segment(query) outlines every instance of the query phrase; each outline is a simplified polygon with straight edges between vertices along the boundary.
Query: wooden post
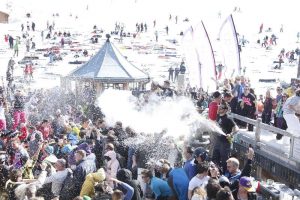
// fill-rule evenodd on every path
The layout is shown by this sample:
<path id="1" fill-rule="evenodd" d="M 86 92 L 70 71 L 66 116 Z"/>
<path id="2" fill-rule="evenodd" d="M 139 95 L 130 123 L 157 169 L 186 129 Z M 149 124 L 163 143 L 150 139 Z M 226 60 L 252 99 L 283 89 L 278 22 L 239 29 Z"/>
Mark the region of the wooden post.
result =
<path id="1" fill-rule="evenodd" d="M 260 137 L 261 127 L 260 126 L 262 121 L 259 117 L 257 120 L 255 134 L 255 138 L 256 146 L 260 146 L 258 144 L 260 141 Z"/>
<path id="2" fill-rule="evenodd" d="M 290 139 L 291 143 L 290 144 L 289 154 L 289 158 L 291 158 L 295 155 L 293 155 L 294 143 L 294 139 L 296 139 L 292 136 Z"/>

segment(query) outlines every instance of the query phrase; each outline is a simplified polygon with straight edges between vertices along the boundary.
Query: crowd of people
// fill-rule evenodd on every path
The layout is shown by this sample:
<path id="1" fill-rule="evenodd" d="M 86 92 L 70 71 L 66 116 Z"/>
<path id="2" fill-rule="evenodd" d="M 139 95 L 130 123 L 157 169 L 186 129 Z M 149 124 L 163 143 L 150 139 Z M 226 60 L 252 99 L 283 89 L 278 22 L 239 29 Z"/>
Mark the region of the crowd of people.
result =
<path id="1" fill-rule="evenodd" d="M 218 85 L 220 90 L 210 95 L 207 92 L 188 85 L 186 89 L 185 94 L 190 96 L 195 103 L 200 113 L 208 109 L 208 117 L 213 121 L 217 121 L 217 111 L 219 105 L 225 105 L 228 109 L 228 113 L 234 113 L 252 119 L 262 118 L 261 119 L 263 123 L 274 126 L 283 130 L 286 130 L 291 133 L 297 135 L 297 130 L 299 127 L 299 107 L 300 103 L 299 98 L 299 86 L 300 88 L 299 80 L 292 80 L 290 84 L 286 84 L 273 88 L 266 89 L 266 93 L 258 95 L 255 93 L 255 89 L 251 85 L 251 81 L 244 76 L 237 76 L 234 80 L 226 79 Z M 239 128 L 248 129 L 248 131 L 253 131 L 253 125 L 244 122 L 236 119 L 235 122 Z M 278 134 L 276 137 L 279 141 L 283 136 Z M 291 114 L 292 119 L 287 116 L 284 117 L 285 114 Z M 272 95 L 274 88 L 276 91 L 276 96 Z"/>
<path id="2" fill-rule="evenodd" d="M 76 96 L 72 92 L 59 89 L 46 90 L 39 90 L 25 94 L 22 89 L 11 88 L 15 93 L 12 98 L 6 97 L 4 89 L 0 90 L 2 94 L 0 100 L 0 199 L 16 200 L 35 199 L 86 200 L 90 199 L 137 200 L 141 199 L 172 200 L 248 200 L 257 199 L 258 188 L 250 174 L 254 157 L 254 151 L 250 146 L 242 168 L 240 162 L 232 153 L 233 137 L 241 127 L 253 132 L 253 125 L 229 118 L 228 113 L 235 113 L 253 119 L 261 117 L 263 123 L 270 124 L 282 129 L 286 129 L 295 135 L 299 129 L 299 120 L 296 115 L 298 111 L 297 105 L 300 101 L 300 85 L 296 82 L 284 91 L 282 87 L 277 87 L 277 98 L 272 98 L 270 91 L 266 91 L 266 96 L 257 98 L 249 80 L 242 75 L 233 80 L 225 79 L 221 86 L 222 90 L 209 94 L 201 89 L 189 86 L 183 94 L 190 95 L 200 113 L 208 109 L 208 118 L 219 126 L 222 130 L 222 134 L 210 134 L 210 148 L 192 146 L 185 140 L 165 135 L 165 130 L 159 133 L 138 133 L 131 127 L 124 127 L 122 122 L 118 121 L 113 125 L 108 125 L 100 107 L 95 104 L 95 96 L 89 92 L 82 91 L 81 96 Z M 164 86 L 153 82 L 151 92 L 157 94 L 163 100 L 167 98 L 176 98 L 180 93 L 171 88 L 171 82 L 176 82 L 179 74 L 185 74 L 185 64 L 183 61 L 178 68 L 169 68 L 169 80 L 164 81 Z M 148 27 L 146 23 L 136 23 L 137 32 L 146 32 Z M 47 39 L 51 38 L 55 23 L 47 23 Z M 63 38 L 70 33 L 55 32 L 52 37 L 62 37 L 61 46 L 66 42 Z M 123 27 L 117 23 L 115 32 L 123 37 Z M 32 70 L 28 66 L 24 71 L 27 78 L 32 78 Z M 7 74 L 12 73 L 14 64 L 12 59 L 8 66 Z M 276 43 L 276 37 L 269 41 L 266 37 L 265 45 L 269 42 Z M 12 83 L 13 75 L 9 75 L 7 81 Z M 12 45 L 9 41 L 10 48 L 15 48 L 12 40 Z M 170 29 L 166 25 L 166 35 Z M 156 32 L 156 42 L 158 39 L 158 32 Z M 42 30 L 41 35 L 43 40 L 44 34 Z M 278 140 L 283 136 L 277 135 Z M 156 27 L 156 20 L 152 25 Z"/>
<path id="3" fill-rule="evenodd" d="M 92 103 L 87 103 L 76 98 L 70 93 L 58 90 L 47 91 L 41 90 L 25 95 L 22 90 L 17 90 L 13 100 L 6 102 L 4 95 L 1 101 L 1 161 L 0 170 L 1 198 L 13 200 L 18 199 L 112 199 L 232 199 L 239 199 L 256 194 L 250 174 L 254 153 L 251 147 L 247 156 L 248 160 L 243 170 L 240 170 L 239 161 L 233 157 L 223 161 L 215 156 L 211 157 L 208 150 L 202 147 L 192 147 L 185 141 L 165 135 L 164 130 L 160 133 L 138 133 L 129 127 L 123 127 L 122 122 L 118 122 L 113 126 L 108 126 L 105 121 L 105 116 L 99 107 Z M 155 93 L 170 98 L 173 91 L 169 88 L 170 84 L 167 80 L 163 86 L 156 85 Z M 218 149 L 214 149 L 215 154 Z"/>

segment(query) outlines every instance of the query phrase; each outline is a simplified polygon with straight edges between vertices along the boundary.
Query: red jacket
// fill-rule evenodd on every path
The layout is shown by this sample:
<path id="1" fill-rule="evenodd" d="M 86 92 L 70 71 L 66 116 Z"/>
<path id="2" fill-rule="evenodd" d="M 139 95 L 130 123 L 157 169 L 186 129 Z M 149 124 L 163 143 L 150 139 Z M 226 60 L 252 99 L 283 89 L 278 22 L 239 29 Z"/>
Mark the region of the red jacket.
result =
<path id="1" fill-rule="evenodd" d="M 217 117 L 218 105 L 218 103 L 214 101 L 212 101 L 209 105 L 209 109 L 208 116 L 210 120 L 216 121 Z"/>
<path id="2" fill-rule="evenodd" d="M 39 125 L 38 130 L 42 133 L 43 137 L 44 140 L 48 139 L 50 134 L 52 130 L 51 125 L 45 125 L 47 126 L 42 127 L 44 126 L 40 126 Z"/>
<path id="3" fill-rule="evenodd" d="M 21 128 L 20 131 L 20 135 L 18 136 L 19 140 L 23 141 L 27 138 L 28 134 L 26 126 L 25 126 Z"/>

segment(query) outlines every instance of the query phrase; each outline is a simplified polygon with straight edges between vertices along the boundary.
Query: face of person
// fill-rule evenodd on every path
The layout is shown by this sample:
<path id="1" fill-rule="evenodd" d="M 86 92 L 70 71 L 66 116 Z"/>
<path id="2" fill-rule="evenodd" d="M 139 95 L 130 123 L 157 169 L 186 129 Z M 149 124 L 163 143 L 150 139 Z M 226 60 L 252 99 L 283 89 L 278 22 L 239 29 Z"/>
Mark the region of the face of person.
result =
<path id="1" fill-rule="evenodd" d="M 211 175 L 216 175 L 212 177 L 214 177 L 219 175 L 220 173 L 219 174 L 219 170 L 215 165 L 211 165 L 209 169 Z"/>
<path id="2" fill-rule="evenodd" d="M 101 128 L 105 128 L 106 126 L 105 122 L 103 122 L 99 124 L 100 129 Z"/>
<path id="3" fill-rule="evenodd" d="M 245 95 L 246 94 L 249 94 L 250 93 L 250 89 L 249 86 L 246 86 L 244 90 Z"/>
<path id="4" fill-rule="evenodd" d="M 148 184 L 150 182 L 150 178 L 144 175 L 142 175 L 142 179 L 144 183 Z"/>
<path id="5" fill-rule="evenodd" d="M 219 103 L 221 103 L 222 99 L 222 96 L 221 96 L 217 98 L 216 97 L 216 102 Z"/>
<path id="6" fill-rule="evenodd" d="M 231 101 L 231 97 L 227 96 L 223 96 L 225 97 L 223 98 L 225 102 L 230 102 Z"/>
<path id="7" fill-rule="evenodd" d="M 58 162 L 57 161 L 54 165 L 54 166 L 57 171 L 61 171 L 62 169 L 62 167 L 60 163 Z"/>
<path id="8" fill-rule="evenodd" d="M 243 197 L 243 196 L 247 196 L 247 191 L 244 187 L 239 184 L 238 195 L 238 196 Z"/>
<path id="9" fill-rule="evenodd" d="M 12 145 L 13 149 L 17 150 L 19 147 L 19 143 L 17 142 L 13 142 Z"/>
<path id="10" fill-rule="evenodd" d="M 282 101 L 285 102 L 287 98 L 288 97 L 284 95 L 283 97 L 282 95 Z"/>
<path id="11" fill-rule="evenodd" d="M 185 159 L 190 159 L 191 158 L 191 154 L 187 152 L 187 149 L 184 149 L 184 152 L 183 152 Z"/>
<path id="12" fill-rule="evenodd" d="M 234 173 L 236 171 L 236 167 L 231 163 L 229 163 L 231 162 L 227 163 L 227 169 L 229 173 Z"/>
<path id="13" fill-rule="evenodd" d="M 201 156 L 199 156 L 195 158 L 198 162 L 198 163 L 202 163 L 203 162 L 201 158 Z"/>
<path id="14" fill-rule="evenodd" d="M 82 127 L 87 128 L 89 125 L 89 120 L 84 122 L 83 123 Z"/>
<path id="15" fill-rule="evenodd" d="M 76 153 L 75 156 L 75 161 L 78 162 L 82 160 L 82 156 L 80 154 Z"/>
<path id="16" fill-rule="evenodd" d="M 226 113 L 227 109 L 225 109 L 221 106 L 219 106 L 218 109 L 218 114 L 220 114 L 221 115 Z"/>
<path id="17" fill-rule="evenodd" d="M 276 88 L 277 94 L 281 94 L 282 92 L 281 88 L 277 88 L 277 90 Z"/>

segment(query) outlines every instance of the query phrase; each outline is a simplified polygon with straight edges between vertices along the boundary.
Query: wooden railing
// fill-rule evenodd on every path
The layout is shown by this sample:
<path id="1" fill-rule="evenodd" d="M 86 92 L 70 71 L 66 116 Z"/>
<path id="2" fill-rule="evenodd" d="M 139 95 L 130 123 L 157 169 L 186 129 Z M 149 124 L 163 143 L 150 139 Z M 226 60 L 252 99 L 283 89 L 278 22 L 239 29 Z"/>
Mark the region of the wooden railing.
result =
<path id="1" fill-rule="evenodd" d="M 262 129 L 267 130 L 276 134 L 280 134 L 287 137 L 290 137 L 291 139 L 290 147 L 289 152 L 289 158 L 298 162 L 300 162 L 300 157 L 297 157 L 300 155 L 296 155 L 294 151 L 294 147 L 295 141 L 299 142 L 300 141 L 300 137 L 296 137 L 296 136 L 286 131 L 267 124 L 262 123 L 261 117 L 256 120 L 245 117 L 237 114 L 231 113 L 229 116 L 229 117 L 240 120 L 249 124 L 251 124 L 255 126 L 256 127 L 255 132 L 255 142 L 256 146 L 260 147 L 261 137 L 261 131 Z M 299 153 L 298 151 L 297 154 Z"/>

